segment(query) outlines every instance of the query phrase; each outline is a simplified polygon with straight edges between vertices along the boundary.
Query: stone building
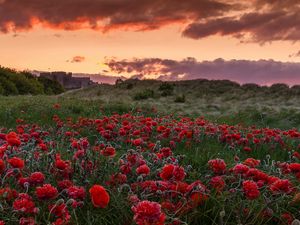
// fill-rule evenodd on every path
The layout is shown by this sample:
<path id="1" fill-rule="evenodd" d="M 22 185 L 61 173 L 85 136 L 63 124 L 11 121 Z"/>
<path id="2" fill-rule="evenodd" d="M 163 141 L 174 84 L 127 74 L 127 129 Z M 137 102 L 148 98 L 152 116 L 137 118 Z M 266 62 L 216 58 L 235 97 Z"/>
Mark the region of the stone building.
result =
<path id="1" fill-rule="evenodd" d="M 91 85 L 96 84 L 88 77 L 74 77 L 73 78 L 72 73 L 60 72 L 44 72 L 39 74 L 41 75 L 39 76 L 54 80 L 58 81 L 64 88 L 68 90 L 71 89 L 77 89 L 87 87 Z"/>

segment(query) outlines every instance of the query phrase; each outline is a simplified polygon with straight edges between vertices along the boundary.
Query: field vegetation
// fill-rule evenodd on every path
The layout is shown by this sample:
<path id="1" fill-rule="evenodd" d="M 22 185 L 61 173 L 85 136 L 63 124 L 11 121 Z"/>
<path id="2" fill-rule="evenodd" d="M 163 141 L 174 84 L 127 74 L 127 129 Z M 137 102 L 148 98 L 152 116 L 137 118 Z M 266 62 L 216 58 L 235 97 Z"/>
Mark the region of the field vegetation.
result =
<path id="1" fill-rule="evenodd" d="M 0 96 L 0 224 L 25 225 L 43 224 L 64 225 L 76 224 L 131 225 L 166 225 L 209 224 L 224 225 L 299 224 L 300 184 L 300 139 L 299 86 L 289 87 L 283 84 L 277 84 L 265 88 L 254 84 L 241 85 L 228 81 L 211 81 L 203 80 L 170 82 L 129 80 L 118 81 L 116 85 L 103 84 L 84 89 L 70 91 L 48 96 L 43 93 L 23 93 L 18 88 L 18 96 Z"/>

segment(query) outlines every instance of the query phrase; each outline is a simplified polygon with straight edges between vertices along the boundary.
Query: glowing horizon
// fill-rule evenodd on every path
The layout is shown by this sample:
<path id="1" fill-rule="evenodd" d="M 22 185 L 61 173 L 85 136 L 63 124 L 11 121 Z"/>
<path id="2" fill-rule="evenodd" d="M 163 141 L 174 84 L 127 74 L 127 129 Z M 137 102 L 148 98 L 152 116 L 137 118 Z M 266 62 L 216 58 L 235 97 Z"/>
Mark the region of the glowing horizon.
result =
<path id="1" fill-rule="evenodd" d="M 258 0 L 246 1 L 234 1 L 196 0 L 183 1 L 175 0 L 178 5 L 158 0 L 151 1 L 145 0 L 140 1 L 128 0 L 111 2 L 106 0 L 87 0 L 62 1 L 54 0 L 47 3 L 43 1 L 30 0 L 26 4 L 19 0 L 0 0 L 0 46 L 1 52 L 0 65 L 21 70 L 54 71 L 63 71 L 75 73 L 98 74 L 113 76 L 127 76 L 136 75 L 124 72 L 118 73 L 106 64 L 112 59 L 119 61 L 131 61 L 155 58 L 163 60 L 174 60 L 178 62 L 191 57 L 199 62 L 212 61 L 221 58 L 227 61 L 236 60 L 246 60 L 250 61 L 271 60 L 282 62 L 300 63 L 300 46 L 299 41 L 300 19 L 299 15 L 300 3 L 292 0 L 274 2 Z M 300 70 L 298 75 L 293 73 L 296 78 L 300 77 Z M 284 68 L 291 63 L 284 63 Z"/>

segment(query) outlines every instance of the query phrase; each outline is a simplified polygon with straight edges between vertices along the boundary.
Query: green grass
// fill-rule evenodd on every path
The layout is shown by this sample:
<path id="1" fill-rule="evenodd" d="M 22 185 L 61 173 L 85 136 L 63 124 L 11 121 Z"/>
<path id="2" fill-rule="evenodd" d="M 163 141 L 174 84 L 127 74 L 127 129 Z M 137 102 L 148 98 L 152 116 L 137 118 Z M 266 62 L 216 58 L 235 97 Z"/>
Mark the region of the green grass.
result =
<path id="1" fill-rule="evenodd" d="M 232 100 L 226 103 L 217 98 L 213 100 L 219 104 L 209 102 L 208 96 L 200 100 L 207 105 L 196 104 L 191 103 L 191 96 L 187 95 L 187 102 L 174 104 L 174 96 L 154 100 L 150 99 L 136 102 L 117 100 L 113 98 L 101 98 L 106 92 L 101 89 L 101 94 L 80 98 L 78 93 L 83 93 L 79 91 L 71 92 L 61 96 L 26 96 L 0 97 L 0 127 L 12 128 L 16 126 L 16 119 L 23 119 L 28 123 L 34 123 L 46 127 L 53 126 L 52 116 L 57 115 L 63 120 L 70 118 L 76 120 L 81 117 L 94 118 L 100 118 L 117 113 L 121 114 L 140 111 L 147 116 L 168 115 L 174 113 L 178 115 L 188 115 L 195 118 L 204 115 L 208 119 L 219 124 L 225 123 L 234 125 L 239 124 L 246 127 L 254 125 L 258 127 L 276 127 L 284 129 L 289 129 L 295 127 L 300 128 L 300 112 L 294 108 L 278 107 L 274 111 L 276 99 L 268 106 L 261 107 L 249 106 L 241 108 L 235 106 L 234 113 L 229 105 L 238 104 Z M 222 143 L 215 138 L 203 136 L 200 142 L 186 145 L 186 140 L 176 146 L 174 153 L 178 158 L 183 158 L 181 162 L 185 167 L 190 168 L 186 181 L 191 182 L 200 177 L 202 181 L 207 182 L 205 174 L 209 174 L 207 163 L 210 159 L 221 158 L 226 161 L 228 168 L 235 164 L 233 157 L 237 156 L 242 161 L 249 157 L 249 154 L 239 149 L 231 149 L 226 143 Z M 101 210 L 91 207 L 86 211 L 78 211 L 76 215 L 71 215 L 79 221 L 73 221 L 79 224 L 117 224 L 121 221 L 129 225 L 133 215 L 124 193 L 112 189 L 111 207 Z M 227 204 L 236 204 L 231 209 L 240 207 L 241 201 L 236 201 L 242 196 L 235 196 L 228 200 L 226 195 L 215 198 L 212 194 L 210 199 L 202 206 L 183 219 L 189 224 L 199 224 L 199 219 L 204 224 L 219 224 L 219 216 L 223 206 L 225 209 Z M 251 157 L 261 160 L 264 166 L 267 162 L 278 161 L 287 162 L 291 159 L 287 151 L 279 150 L 277 145 L 272 151 L 267 144 L 251 151 Z M 71 153 L 67 151 L 69 143 L 65 141 L 63 135 L 58 135 L 53 129 L 49 140 L 57 140 L 56 151 L 62 154 L 63 158 L 71 158 Z M 95 183 L 99 180 L 106 180 L 106 176 L 115 171 L 113 166 L 110 172 L 103 167 L 95 172 L 95 176 L 87 182 Z M 95 143 L 96 137 L 100 143 L 101 139 L 95 129 L 81 129 L 81 135 L 88 138 L 91 143 Z M 222 224 L 231 224 L 230 220 L 235 221 L 233 217 L 237 213 L 226 210 L 226 221 Z M 118 149 L 118 156 L 124 154 L 130 146 L 121 143 Z M 261 210 L 264 204 L 262 198 L 249 208 Z M 254 217 L 244 222 L 247 224 L 261 224 L 258 218 Z M 79 175 L 73 179 L 80 181 L 84 176 Z M 96 159 L 94 152 L 90 151 L 91 159 Z M 26 158 L 31 162 L 32 155 L 27 154 Z M 29 165 L 28 168 L 34 172 L 34 165 Z M 194 107 L 202 107 L 202 111 L 196 109 L 190 110 Z M 60 108 L 56 109 L 52 106 L 59 104 Z M 46 223 L 47 218 L 38 218 Z M 157 108 L 158 112 L 152 111 L 153 107 Z M 42 172 L 47 172 L 47 168 L 42 168 Z M 32 146 L 28 145 L 27 153 Z M 106 165 L 101 160 L 100 165 Z M 94 91 L 89 88 L 86 92 Z M 97 87 L 95 93 L 99 93 Z M 49 160 L 45 158 L 40 160 Z M 212 207 L 216 205 L 221 207 Z M 69 129 L 65 127 L 61 129 Z"/>
<path id="2" fill-rule="evenodd" d="M 195 117 L 204 116 L 208 119 L 217 123 L 238 124 L 245 126 L 255 125 L 259 127 L 266 127 L 286 129 L 293 128 L 300 128 L 300 111 L 294 108 L 280 108 L 275 110 L 271 107 L 265 107 L 261 109 L 249 106 L 245 108 L 236 109 L 233 113 L 229 106 L 224 105 L 212 107 L 206 106 L 201 104 L 197 105 L 186 103 L 175 103 L 172 96 L 169 103 L 167 100 L 164 105 L 160 99 L 140 101 L 137 102 L 133 101 L 117 101 L 113 99 L 106 101 L 100 98 L 80 98 L 75 93 L 73 98 L 68 95 L 58 96 L 20 96 L 0 97 L 0 126 L 5 127 L 14 127 L 16 124 L 16 119 L 23 119 L 27 122 L 48 125 L 53 124 L 52 117 L 57 114 L 61 119 L 65 119 L 69 117 L 76 119 L 83 117 L 96 118 L 102 115 L 110 115 L 115 112 L 120 114 L 129 112 L 133 112 L 139 109 L 144 109 L 143 111 L 150 115 L 156 114 L 152 109 L 156 108 L 159 114 L 166 115 L 171 114 Z M 58 103 L 63 110 L 54 109 L 53 105 Z M 191 110 L 195 107 L 198 107 L 202 109 Z"/>

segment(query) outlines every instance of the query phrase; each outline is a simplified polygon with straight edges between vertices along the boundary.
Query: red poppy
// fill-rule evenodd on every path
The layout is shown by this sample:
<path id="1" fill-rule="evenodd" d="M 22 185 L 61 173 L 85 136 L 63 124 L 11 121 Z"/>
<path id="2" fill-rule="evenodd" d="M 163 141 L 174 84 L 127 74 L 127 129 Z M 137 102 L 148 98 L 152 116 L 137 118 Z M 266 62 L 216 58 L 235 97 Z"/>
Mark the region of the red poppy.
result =
<path id="1" fill-rule="evenodd" d="M 196 207 L 197 206 L 201 205 L 202 204 L 208 199 L 208 195 L 201 192 L 193 192 L 190 197 L 192 202 L 192 206 Z"/>
<path id="2" fill-rule="evenodd" d="M 181 181 L 183 180 L 185 176 L 185 172 L 183 168 L 178 166 L 176 166 L 172 164 L 166 164 L 162 169 L 160 176 L 163 180 L 167 180 L 174 179 L 177 181 Z"/>
<path id="3" fill-rule="evenodd" d="M 273 183 L 270 185 L 270 190 L 271 190 L 273 194 L 285 193 L 288 194 L 292 192 L 292 185 L 290 181 L 286 179 L 279 179 L 277 180 Z"/>
<path id="4" fill-rule="evenodd" d="M 14 210 L 26 213 L 33 213 L 37 211 L 37 208 L 36 210 L 35 205 L 30 196 L 26 194 L 20 194 L 18 198 L 14 201 L 13 206 Z"/>
<path id="5" fill-rule="evenodd" d="M 17 157 L 14 157 L 7 160 L 7 161 L 13 168 L 17 168 L 22 169 L 24 168 L 24 160 L 21 159 Z"/>
<path id="6" fill-rule="evenodd" d="M 85 197 L 86 193 L 84 188 L 82 187 L 72 186 L 67 189 L 67 194 L 68 194 L 70 198 L 83 200 Z"/>
<path id="7" fill-rule="evenodd" d="M 8 133 L 6 136 L 6 140 L 9 145 L 14 146 L 18 146 L 22 143 L 21 142 L 18 135 L 16 134 L 18 133 L 12 132 Z"/>
<path id="8" fill-rule="evenodd" d="M 145 164 L 140 166 L 136 169 L 136 172 L 138 175 L 143 174 L 141 175 L 147 176 L 150 172 L 150 168 Z"/>
<path id="9" fill-rule="evenodd" d="M 210 167 L 213 171 L 214 173 L 219 174 L 223 174 L 226 170 L 226 165 L 223 159 L 220 159 L 216 158 L 218 159 L 213 159 L 208 161 L 209 168 Z"/>
<path id="10" fill-rule="evenodd" d="M 35 172 L 31 174 L 29 178 L 31 184 L 41 184 L 45 181 L 45 177 L 43 173 L 39 172 Z"/>
<path id="11" fill-rule="evenodd" d="M 45 184 L 41 187 L 37 187 L 36 190 L 36 192 L 35 192 L 38 198 L 42 200 L 46 200 L 53 199 L 57 197 L 58 193 L 57 189 L 50 184 Z"/>
<path id="12" fill-rule="evenodd" d="M 254 168 L 252 167 L 256 167 L 260 164 L 260 160 L 258 160 L 251 158 L 247 158 L 244 162 L 244 164 L 248 166 Z"/>
<path id="13" fill-rule="evenodd" d="M 4 161 L 0 159 L 0 175 L 3 171 L 4 172 L 6 165 L 5 167 L 5 162 Z"/>
<path id="14" fill-rule="evenodd" d="M 114 157 L 116 153 L 116 152 L 115 148 L 114 148 L 110 146 L 106 147 L 103 151 L 102 149 L 101 153 L 104 157 L 105 156 Z"/>
<path id="15" fill-rule="evenodd" d="M 138 225 L 163 225 L 165 220 L 165 215 L 161 210 L 161 206 L 159 203 L 155 202 L 151 202 L 146 200 L 147 201 L 142 201 L 137 204 L 136 206 L 132 207 L 132 211 L 134 212 L 134 220 L 137 224 Z"/>
<path id="16" fill-rule="evenodd" d="M 110 200 L 110 196 L 109 195 L 103 186 L 99 185 L 93 185 L 89 190 L 89 191 L 93 205 L 95 206 L 93 207 L 106 208 Z"/>
<path id="17" fill-rule="evenodd" d="M 253 181 L 249 180 L 247 180 L 243 182 L 243 191 L 246 197 L 246 198 L 251 200 L 255 199 L 259 197 L 260 193 L 258 189 L 258 185 Z"/>
<path id="18" fill-rule="evenodd" d="M 214 188 L 219 191 L 223 190 L 225 186 L 225 182 L 221 176 L 214 176 L 216 177 L 212 177 L 210 181 L 210 185 Z"/>

